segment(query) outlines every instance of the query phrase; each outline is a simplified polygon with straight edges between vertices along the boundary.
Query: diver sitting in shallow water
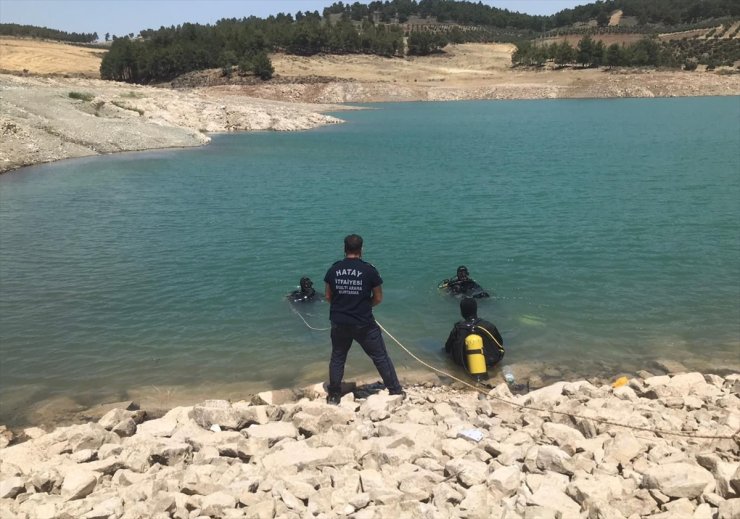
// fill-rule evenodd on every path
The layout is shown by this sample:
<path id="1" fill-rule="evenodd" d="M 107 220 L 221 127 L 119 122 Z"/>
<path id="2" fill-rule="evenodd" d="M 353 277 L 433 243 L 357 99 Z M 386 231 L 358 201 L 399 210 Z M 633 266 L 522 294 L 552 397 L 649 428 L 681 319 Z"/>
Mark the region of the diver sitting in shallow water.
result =
<path id="1" fill-rule="evenodd" d="M 491 368 L 503 359 L 505 353 L 502 336 L 494 324 L 477 316 L 477 302 L 471 298 L 463 298 L 460 303 L 460 308 L 462 319 L 455 324 L 445 344 L 445 352 L 459 365 L 466 366 L 466 346 L 465 339 L 471 334 L 478 334 L 482 340 L 486 367 Z"/>
<path id="2" fill-rule="evenodd" d="M 440 283 L 439 288 L 444 289 L 450 294 L 454 296 L 477 298 L 485 298 L 490 296 L 479 284 L 469 277 L 469 272 L 466 266 L 459 266 L 457 270 L 457 275 L 451 279 L 446 279 Z"/>
<path id="3" fill-rule="evenodd" d="M 321 300 L 321 295 L 314 290 L 312 280 L 307 277 L 302 277 L 299 284 L 300 288 L 287 295 L 288 299 L 293 303 L 298 303 L 318 301 Z"/>

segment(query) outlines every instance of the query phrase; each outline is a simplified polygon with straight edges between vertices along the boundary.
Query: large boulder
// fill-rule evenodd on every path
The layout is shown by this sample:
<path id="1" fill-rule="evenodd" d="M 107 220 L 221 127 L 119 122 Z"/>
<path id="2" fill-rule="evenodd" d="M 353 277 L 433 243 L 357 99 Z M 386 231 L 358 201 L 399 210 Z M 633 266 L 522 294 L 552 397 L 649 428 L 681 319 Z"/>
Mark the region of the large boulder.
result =
<path id="1" fill-rule="evenodd" d="M 648 489 L 656 489 L 669 497 L 694 499 L 706 492 L 711 492 L 715 486 L 715 480 L 710 472 L 699 466 L 688 463 L 670 463 L 649 468 L 643 475 L 641 486 Z"/>

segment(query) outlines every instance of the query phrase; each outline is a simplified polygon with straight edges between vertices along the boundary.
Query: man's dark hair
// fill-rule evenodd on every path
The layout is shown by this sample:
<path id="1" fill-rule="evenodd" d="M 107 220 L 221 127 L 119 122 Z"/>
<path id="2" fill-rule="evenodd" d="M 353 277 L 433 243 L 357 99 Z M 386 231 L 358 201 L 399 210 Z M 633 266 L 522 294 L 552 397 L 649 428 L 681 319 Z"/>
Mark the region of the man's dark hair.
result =
<path id="1" fill-rule="evenodd" d="M 356 254 L 360 253 L 362 249 L 363 245 L 363 240 L 358 234 L 352 234 L 345 237 L 344 242 L 344 249 L 345 253 Z"/>

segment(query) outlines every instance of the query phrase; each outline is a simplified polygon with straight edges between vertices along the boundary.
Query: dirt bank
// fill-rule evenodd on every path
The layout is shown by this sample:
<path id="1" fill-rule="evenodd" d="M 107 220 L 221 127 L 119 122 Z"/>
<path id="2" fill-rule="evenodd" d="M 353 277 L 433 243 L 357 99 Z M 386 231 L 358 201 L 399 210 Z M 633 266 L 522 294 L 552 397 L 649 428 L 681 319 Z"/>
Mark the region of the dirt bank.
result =
<path id="1" fill-rule="evenodd" d="M 465 44 L 447 46 L 444 53 L 431 56 L 402 59 L 360 55 L 303 57 L 274 54 L 273 63 L 282 81 L 238 86 L 238 92 L 255 97 L 293 101 L 324 103 L 351 102 L 424 101 L 482 99 L 527 99 L 655 97 L 740 95 L 740 74 L 693 71 L 658 71 L 650 69 L 587 69 L 571 68 L 538 70 L 511 68 L 511 56 L 515 46 L 508 44 Z M 209 89 L 216 92 L 233 92 L 234 88 L 217 86 Z M 324 77 L 332 80 L 303 82 L 304 77 Z"/>
<path id="2" fill-rule="evenodd" d="M 24 77 L 0 74 L 0 173 L 21 167 L 67 158 L 117 152 L 158 148 L 198 146 L 209 141 L 208 132 L 251 130 L 302 130 L 339 122 L 336 118 L 318 113 L 317 109 L 328 110 L 333 108 L 282 103 L 238 96 L 214 96 L 199 92 L 170 90 L 89 79 Z"/>

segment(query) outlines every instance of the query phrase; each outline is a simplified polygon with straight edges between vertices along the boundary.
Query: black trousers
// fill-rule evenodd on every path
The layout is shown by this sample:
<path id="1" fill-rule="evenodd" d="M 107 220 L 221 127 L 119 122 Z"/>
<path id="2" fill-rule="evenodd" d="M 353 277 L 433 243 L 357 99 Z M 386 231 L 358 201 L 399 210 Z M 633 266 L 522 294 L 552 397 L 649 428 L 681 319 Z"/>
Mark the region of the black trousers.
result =
<path id="1" fill-rule="evenodd" d="M 329 378 L 328 393 L 338 395 L 341 391 L 341 385 L 347 356 L 353 341 L 357 341 L 373 362 L 389 392 L 393 394 L 400 394 L 402 389 L 393 364 L 387 352 L 380 328 L 375 323 L 364 326 L 340 325 L 332 323 L 331 330 L 332 351 L 329 368 Z"/>

